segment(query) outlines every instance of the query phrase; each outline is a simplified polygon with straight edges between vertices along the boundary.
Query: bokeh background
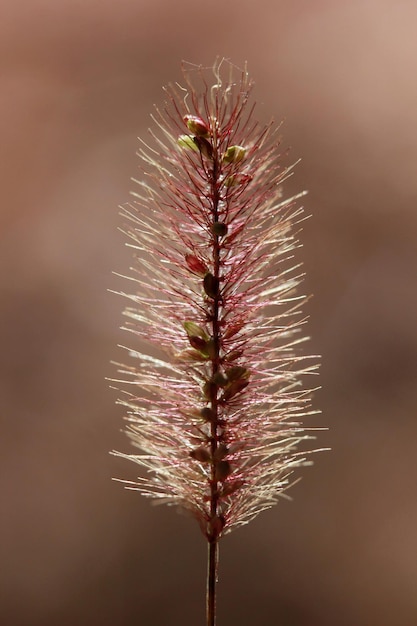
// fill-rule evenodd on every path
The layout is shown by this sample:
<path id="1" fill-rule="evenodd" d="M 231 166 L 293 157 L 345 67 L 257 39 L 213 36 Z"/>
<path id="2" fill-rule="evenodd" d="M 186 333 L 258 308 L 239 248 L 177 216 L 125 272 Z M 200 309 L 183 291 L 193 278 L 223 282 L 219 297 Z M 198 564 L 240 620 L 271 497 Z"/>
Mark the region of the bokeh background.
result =
<path id="1" fill-rule="evenodd" d="M 209 2 L 153 0 L 3 0 L 0 7 L 0 157 L 1 219 L 0 494 L 0 622 L 6 626 L 67 626 L 193 625 L 204 624 L 205 545 L 195 524 L 172 509 L 155 506 L 111 481 L 112 476 L 135 478 L 136 467 L 108 455 L 108 450 L 130 448 L 121 433 L 122 412 L 104 378 L 115 373 L 109 361 L 122 357 L 116 345 L 127 340 L 118 329 L 124 302 L 106 291 L 123 287 L 112 271 L 126 272 L 131 258 L 120 232 L 117 205 L 129 200 L 130 177 L 137 175 L 137 135 L 146 136 L 153 104 L 163 102 L 162 85 L 179 79 L 181 59 L 210 66 L 217 55 L 229 57 L 239 66 L 247 60 L 256 85 L 254 94 L 260 119 L 284 119 L 284 145 L 291 146 L 291 159 L 303 158 L 287 188 L 288 195 L 307 187 L 306 209 L 314 217 L 305 222 L 301 254 L 307 273 L 304 290 L 315 295 L 308 305 L 311 353 L 322 353 L 321 389 L 314 403 L 324 411 L 314 422 L 331 428 L 317 443 L 334 449 L 317 457 L 292 492 L 293 502 L 285 502 L 225 539 L 221 546 L 219 625 L 334 626 L 411 626 L 417 623 L 417 460 L 417 331 L 417 195 L 417 3 L 398 0 L 213 0 Z"/>

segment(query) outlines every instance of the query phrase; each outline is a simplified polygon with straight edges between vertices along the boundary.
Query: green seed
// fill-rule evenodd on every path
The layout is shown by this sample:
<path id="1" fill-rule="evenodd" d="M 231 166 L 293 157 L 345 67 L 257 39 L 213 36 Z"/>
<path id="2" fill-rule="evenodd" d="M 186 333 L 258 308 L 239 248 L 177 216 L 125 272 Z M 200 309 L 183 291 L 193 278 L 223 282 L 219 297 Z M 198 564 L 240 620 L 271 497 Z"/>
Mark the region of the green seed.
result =
<path id="1" fill-rule="evenodd" d="M 186 149 L 196 152 L 200 150 L 194 141 L 193 138 L 188 135 L 182 135 L 178 138 L 177 142 L 180 147 Z"/>
<path id="2" fill-rule="evenodd" d="M 246 152 L 245 148 L 241 146 L 229 146 L 223 156 L 223 161 L 226 163 L 237 163 L 243 160 L 245 156 Z"/>

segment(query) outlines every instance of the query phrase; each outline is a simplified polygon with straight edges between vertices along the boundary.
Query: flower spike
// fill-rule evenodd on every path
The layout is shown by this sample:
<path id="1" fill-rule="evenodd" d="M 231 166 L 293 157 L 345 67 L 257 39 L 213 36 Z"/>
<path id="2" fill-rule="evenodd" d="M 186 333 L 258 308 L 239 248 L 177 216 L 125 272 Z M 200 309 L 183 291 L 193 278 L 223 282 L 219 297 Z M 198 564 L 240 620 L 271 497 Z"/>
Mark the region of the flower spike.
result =
<path id="1" fill-rule="evenodd" d="M 214 625 L 214 585 L 217 542 L 221 537 L 271 507 L 290 484 L 293 469 L 305 463 L 305 455 L 296 450 L 301 442 L 311 438 L 301 423 L 310 413 L 310 391 L 300 386 L 303 376 L 316 370 L 315 362 L 297 353 L 304 319 L 299 312 L 305 298 L 296 294 L 301 277 L 292 260 L 297 244 L 295 228 L 303 217 L 296 198 L 282 201 L 282 185 L 291 168 L 282 167 L 273 125 L 261 126 L 254 118 L 254 107 L 248 105 L 252 84 L 246 71 L 239 71 L 223 59 L 214 66 L 214 80 L 207 77 L 205 69 L 191 67 L 184 72 L 185 88 L 169 86 L 165 108 L 156 111 L 150 146 L 143 144 L 140 154 L 146 174 L 132 204 L 121 209 L 127 224 L 126 233 L 138 253 L 133 274 L 135 289 L 129 296 L 125 327 L 137 339 L 150 347 L 134 353 L 138 366 L 126 368 L 130 389 L 121 402 L 127 409 L 127 433 L 137 451 L 131 454 L 114 453 L 137 463 L 143 470 L 136 483 L 127 485 L 148 496 L 187 510 L 195 517 L 210 546 L 207 624 Z"/>
<path id="2" fill-rule="evenodd" d="M 145 494 L 188 509 L 196 517 L 205 533 L 213 518 L 222 513 L 221 535 L 246 522 L 271 505 L 288 485 L 293 469 L 304 462 L 294 449 L 306 436 L 299 421 L 309 410 L 309 393 L 300 387 L 301 376 L 315 369 L 296 353 L 301 328 L 300 307 L 304 299 L 293 297 L 300 278 L 290 272 L 287 265 L 297 245 L 292 229 L 302 216 L 294 201 L 281 202 L 281 184 L 288 172 L 279 162 L 272 126 L 262 127 L 253 120 L 253 107 L 246 108 L 252 84 L 245 70 L 236 78 L 224 80 L 221 72 L 228 67 L 224 61 L 214 67 L 215 83 L 210 88 L 202 69 L 186 72 L 187 98 L 175 87 L 168 88 L 169 102 L 155 117 L 154 147 L 141 152 L 148 173 L 133 204 L 122 209 L 130 224 L 127 235 L 144 254 L 137 259 L 135 274 L 137 290 L 130 298 L 135 306 L 126 310 L 126 328 L 161 352 L 158 360 L 136 352 L 139 367 L 130 371 L 134 384 L 145 393 L 133 393 L 124 400 L 129 416 L 128 434 L 140 454 L 123 455 L 142 465 L 148 473 L 138 478 L 137 489 Z M 201 472 L 196 462 L 205 452 L 208 439 L 212 450 L 210 471 Z M 214 460 L 217 449 L 239 443 L 234 459 Z M 219 475 L 239 486 L 222 498 L 218 495 Z M 180 134 L 184 123 L 191 135 Z M 244 181 L 243 187 L 230 181 Z M 210 423 L 210 432 L 201 426 Z M 201 90 L 194 84 L 201 79 Z"/>

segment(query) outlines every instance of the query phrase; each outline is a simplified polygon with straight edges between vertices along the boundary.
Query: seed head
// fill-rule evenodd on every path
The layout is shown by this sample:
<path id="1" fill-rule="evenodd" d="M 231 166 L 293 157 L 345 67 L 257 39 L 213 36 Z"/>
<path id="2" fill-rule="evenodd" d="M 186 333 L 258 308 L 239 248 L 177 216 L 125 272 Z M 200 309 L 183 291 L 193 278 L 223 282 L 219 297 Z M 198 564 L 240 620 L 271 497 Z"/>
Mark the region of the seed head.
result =
<path id="1" fill-rule="evenodd" d="M 209 541 L 252 519 L 261 511 L 272 506 L 288 486 L 293 468 L 305 463 L 305 454 L 296 451 L 299 442 L 309 438 L 300 421 L 310 413 L 310 392 L 302 387 L 301 378 L 316 368 L 297 352 L 304 323 L 299 310 L 305 298 L 296 293 L 302 276 L 293 261 L 302 209 L 296 206 L 297 197 L 282 201 L 282 184 L 292 169 L 282 167 L 274 125 L 261 126 L 254 118 L 254 106 L 249 104 L 252 85 L 246 70 L 240 71 L 224 60 L 215 64 L 211 79 L 203 68 L 184 68 L 185 87 L 169 86 L 164 109 L 156 109 L 150 144 L 141 143 L 140 155 L 144 171 L 131 204 L 122 208 L 127 234 L 137 255 L 131 277 L 134 290 L 126 295 L 131 304 L 126 310 L 126 330 L 150 349 L 129 352 L 137 363 L 121 370 L 130 386 L 120 402 L 127 408 L 127 432 L 138 453 L 118 454 L 139 464 L 145 472 L 128 487 L 148 496 L 188 509 L 196 518 Z"/>

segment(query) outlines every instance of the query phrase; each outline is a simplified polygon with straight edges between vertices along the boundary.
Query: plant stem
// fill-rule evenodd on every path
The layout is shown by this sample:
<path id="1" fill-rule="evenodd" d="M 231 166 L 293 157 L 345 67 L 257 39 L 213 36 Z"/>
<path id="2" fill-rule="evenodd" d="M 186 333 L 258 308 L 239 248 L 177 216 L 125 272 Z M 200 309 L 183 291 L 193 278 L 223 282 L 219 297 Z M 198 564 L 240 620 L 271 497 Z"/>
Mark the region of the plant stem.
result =
<path id="1" fill-rule="evenodd" d="M 216 589 L 218 566 L 218 538 L 208 542 L 208 558 L 207 581 L 207 594 L 206 598 L 207 602 L 207 608 L 206 612 L 207 618 L 207 626 L 215 626 L 216 620 Z"/>

